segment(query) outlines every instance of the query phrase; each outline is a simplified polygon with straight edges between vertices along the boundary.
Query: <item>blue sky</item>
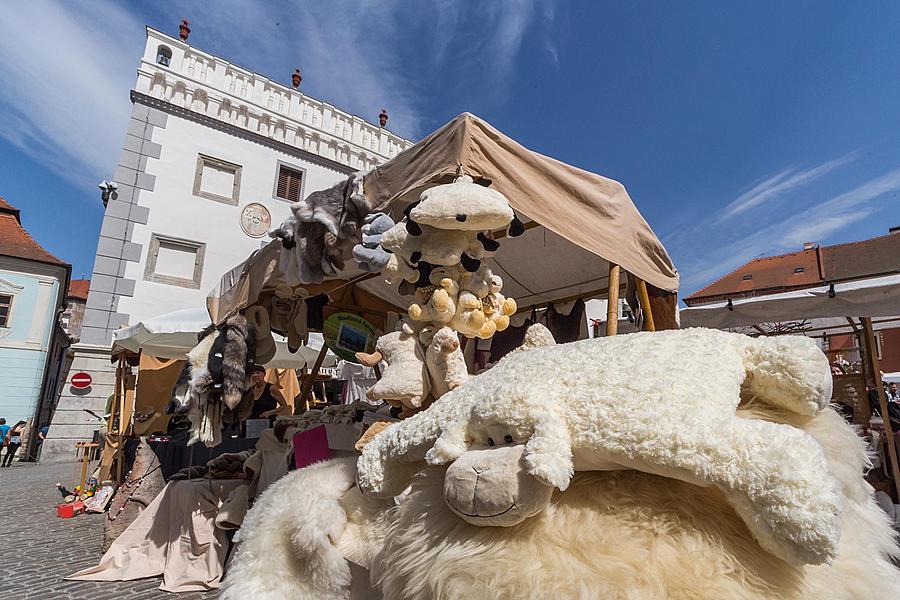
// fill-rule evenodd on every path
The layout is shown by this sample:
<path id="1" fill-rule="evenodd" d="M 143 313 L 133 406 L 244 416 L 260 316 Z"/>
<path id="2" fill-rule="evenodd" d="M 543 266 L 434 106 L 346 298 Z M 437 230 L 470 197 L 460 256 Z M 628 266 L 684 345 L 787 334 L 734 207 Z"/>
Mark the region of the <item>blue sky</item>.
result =
<path id="1" fill-rule="evenodd" d="M 375 121 L 382 105 L 389 109 L 391 129 L 417 140 L 461 111 L 472 111 L 534 150 L 621 181 L 669 251 L 682 274 L 684 296 L 754 256 L 796 250 L 806 241 L 834 243 L 880 235 L 900 223 L 900 3 L 790 2 L 592 2 L 387 0 L 255 3 L 244 0 L 115 3 L 105 0 L 74 3 L 33 0 L 6 4 L 0 15 L 0 60 L 4 74 L 0 97 L 0 194 L 22 210 L 25 225 L 50 251 L 73 263 L 73 276 L 90 275 L 102 212 L 96 183 L 113 175 L 131 106 L 128 97 L 144 42 L 144 23 L 176 35 L 180 18 L 192 19 L 191 44 L 287 83 L 294 66 L 302 66 L 304 91 Z"/>

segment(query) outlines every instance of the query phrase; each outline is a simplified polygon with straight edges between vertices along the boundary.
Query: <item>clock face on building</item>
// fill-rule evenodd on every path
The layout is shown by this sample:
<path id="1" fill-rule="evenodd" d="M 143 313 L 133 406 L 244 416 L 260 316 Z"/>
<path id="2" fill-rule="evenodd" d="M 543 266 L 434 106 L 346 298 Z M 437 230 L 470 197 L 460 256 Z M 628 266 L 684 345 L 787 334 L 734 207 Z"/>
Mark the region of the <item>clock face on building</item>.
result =
<path id="1" fill-rule="evenodd" d="M 241 229 L 249 236 L 255 238 L 259 238 L 266 235 L 271 225 L 271 215 L 268 209 L 260 203 L 251 203 L 243 208 L 240 219 Z"/>

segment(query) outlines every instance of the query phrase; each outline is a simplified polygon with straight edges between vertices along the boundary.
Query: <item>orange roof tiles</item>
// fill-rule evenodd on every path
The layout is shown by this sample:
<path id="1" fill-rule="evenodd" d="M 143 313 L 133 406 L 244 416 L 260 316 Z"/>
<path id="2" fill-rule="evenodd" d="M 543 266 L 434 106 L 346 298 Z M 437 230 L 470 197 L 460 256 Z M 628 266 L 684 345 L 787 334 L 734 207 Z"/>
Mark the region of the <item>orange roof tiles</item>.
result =
<path id="1" fill-rule="evenodd" d="M 735 297 L 757 296 L 822 285 L 829 282 L 844 281 L 900 272 L 900 235 L 893 234 L 845 244 L 814 248 L 776 256 L 753 259 L 703 288 L 684 298 L 686 304 L 693 305 Z"/>
<path id="2" fill-rule="evenodd" d="M 34 240 L 22 226 L 20 220 L 20 211 L 0 197 L 0 255 L 59 265 L 68 265 L 50 253 Z"/>
<path id="3" fill-rule="evenodd" d="M 90 279 L 79 279 L 77 280 L 71 280 L 67 294 L 67 298 L 79 299 L 85 301 L 87 300 L 90 284 Z"/>

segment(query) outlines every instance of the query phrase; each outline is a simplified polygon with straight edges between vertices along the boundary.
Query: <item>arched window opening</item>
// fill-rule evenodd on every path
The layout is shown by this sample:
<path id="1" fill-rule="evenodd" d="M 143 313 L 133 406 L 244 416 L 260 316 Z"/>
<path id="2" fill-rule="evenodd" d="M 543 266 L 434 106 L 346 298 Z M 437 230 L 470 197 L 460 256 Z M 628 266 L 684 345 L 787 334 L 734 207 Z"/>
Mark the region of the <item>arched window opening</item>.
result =
<path id="1" fill-rule="evenodd" d="M 172 53 L 171 49 L 164 45 L 159 45 L 157 51 L 156 62 L 161 65 L 169 67 L 172 57 Z"/>

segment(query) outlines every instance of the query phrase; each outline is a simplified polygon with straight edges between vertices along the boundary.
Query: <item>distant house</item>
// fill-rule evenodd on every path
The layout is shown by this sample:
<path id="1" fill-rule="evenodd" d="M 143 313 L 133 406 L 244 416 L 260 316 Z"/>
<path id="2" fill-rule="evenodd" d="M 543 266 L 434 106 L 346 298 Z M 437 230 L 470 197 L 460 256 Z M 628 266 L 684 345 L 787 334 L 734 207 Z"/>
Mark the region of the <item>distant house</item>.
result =
<path id="1" fill-rule="evenodd" d="M 65 307 L 60 319 L 63 328 L 73 342 L 77 342 L 80 338 L 81 328 L 90 286 L 90 279 L 79 279 L 70 281 L 65 300 Z"/>
<path id="2" fill-rule="evenodd" d="M 21 224 L 20 211 L 0 197 L 0 381 L 4 382 L 0 396 L 0 414 L 9 424 L 23 419 L 39 426 L 42 418 L 46 422 L 58 397 L 58 382 L 69 339 L 59 324 L 57 316 L 62 309 L 70 275 L 70 265 L 51 254 L 32 238 Z"/>
<path id="3" fill-rule="evenodd" d="M 682 300 L 690 307 L 741 299 L 873 278 L 900 273 L 900 229 L 894 227 L 889 235 L 839 245 L 825 246 L 807 243 L 801 251 L 774 256 L 755 258 Z M 886 372 L 900 371 L 900 305 L 897 316 L 874 319 L 877 331 L 876 341 L 882 370 Z M 810 323 L 806 334 L 823 338 L 825 349 L 833 359 L 859 360 L 859 352 L 855 337 L 851 334 L 834 332 L 847 326 L 846 322 L 840 327 L 828 322 Z"/>

